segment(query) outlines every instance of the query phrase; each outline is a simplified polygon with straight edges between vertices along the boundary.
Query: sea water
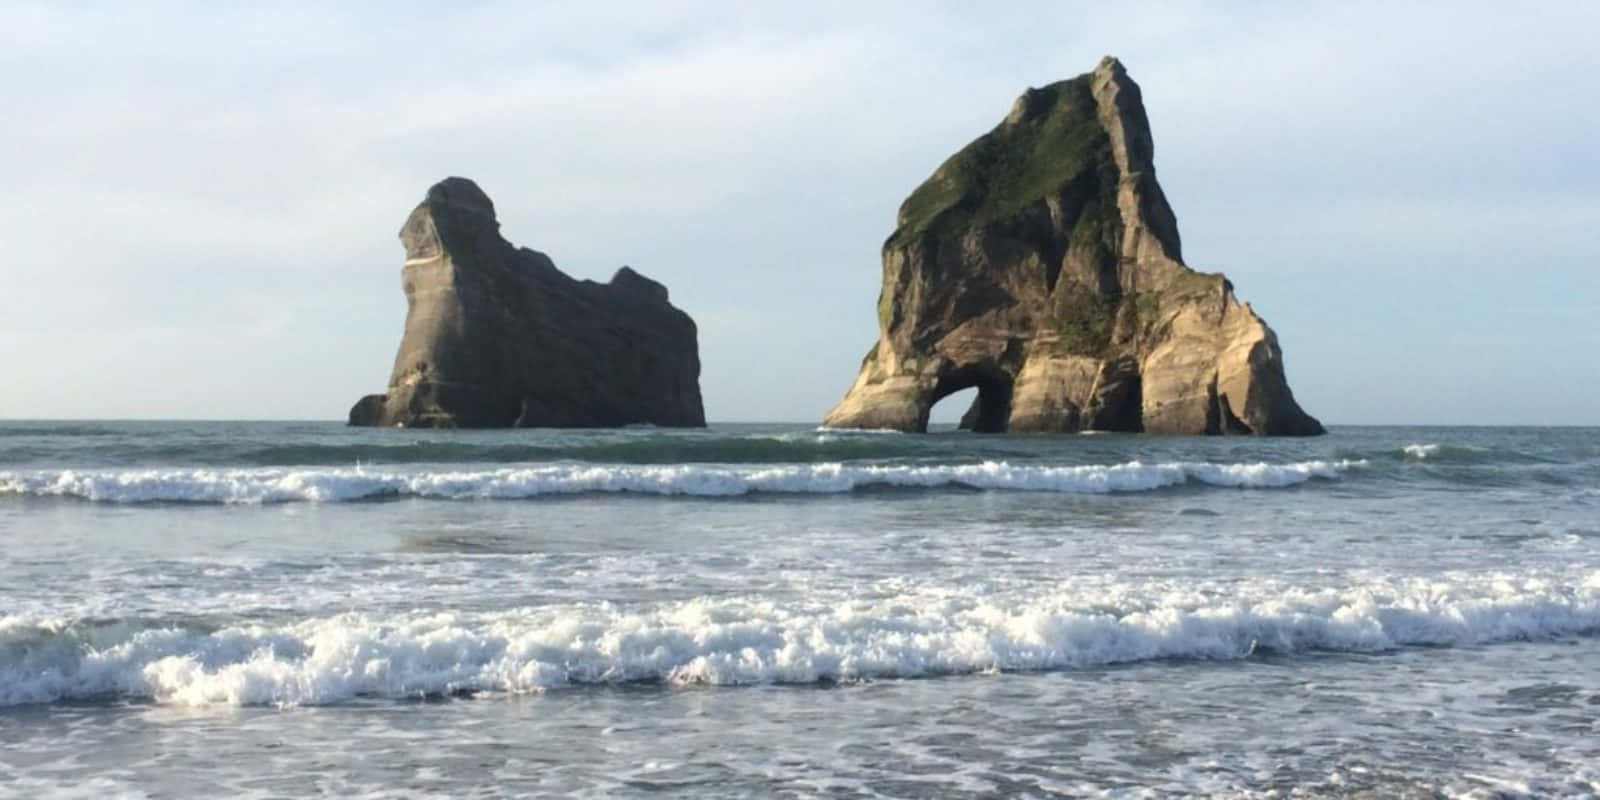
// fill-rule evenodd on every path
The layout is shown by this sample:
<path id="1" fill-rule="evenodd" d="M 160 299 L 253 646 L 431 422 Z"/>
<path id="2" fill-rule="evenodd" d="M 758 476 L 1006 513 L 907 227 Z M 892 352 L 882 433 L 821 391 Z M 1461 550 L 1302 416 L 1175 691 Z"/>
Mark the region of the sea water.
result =
<path id="1" fill-rule="evenodd" d="M 715 425 L 706 430 L 452 431 L 349 429 L 333 423 L 0 423 L 0 797 L 677 795 L 690 796 L 1371 796 L 1566 797 L 1600 792 L 1600 429 L 1338 427 L 1316 439 L 930 434 L 826 431 L 800 425 Z"/>

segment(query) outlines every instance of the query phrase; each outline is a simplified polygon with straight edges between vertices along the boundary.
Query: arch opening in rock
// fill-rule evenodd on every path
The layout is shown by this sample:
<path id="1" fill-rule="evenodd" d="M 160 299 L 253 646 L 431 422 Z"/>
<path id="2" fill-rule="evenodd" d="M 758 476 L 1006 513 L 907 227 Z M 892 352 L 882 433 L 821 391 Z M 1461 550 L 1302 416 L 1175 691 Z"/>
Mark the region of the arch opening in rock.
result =
<path id="1" fill-rule="evenodd" d="M 955 370 L 940 378 L 928 403 L 930 409 L 942 400 L 961 391 L 976 388 L 976 394 L 970 406 L 961 417 L 959 429 L 980 433 L 1006 433 L 1011 410 L 1012 378 L 998 368 L 975 366 Z"/>
<path id="2" fill-rule="evenodd" d="M 929 428 L 958 426 L 964 416 L 977 403 L 978 391 L 976 385 L 952 393 L 932 404 L 929 415 Z"/>

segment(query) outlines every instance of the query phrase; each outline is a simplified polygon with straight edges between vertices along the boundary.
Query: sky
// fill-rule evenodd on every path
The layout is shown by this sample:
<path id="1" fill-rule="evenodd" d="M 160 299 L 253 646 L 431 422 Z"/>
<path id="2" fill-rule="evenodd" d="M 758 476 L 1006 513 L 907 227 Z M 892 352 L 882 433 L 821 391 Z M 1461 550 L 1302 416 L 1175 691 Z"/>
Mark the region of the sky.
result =
<path id="1" fill-rule="evenodd" d="M 0 35 L 0 84 L 9 122 L 0 128 L 0 343 L 5 365 L 0 418 L 341 419 L 361 394 L 383 391 L 404 324 L 399 226 L 432 183 L 451 174 L 474 178 L 495 201 L 507 239 L 547 253 L 570 275 L 604 281 L 624 263 L 661 282 L 699 325 L 705 410 L 712 421 L 816 421 L 843 396 L 875 334 L 881 248 L 902 199 L 946 157 L 999 122 L 1021 91 L 1089 71 L 1104 54 L 1119 56 L 1141 88 L 1153 130 L 1158 177 L 1176 213 L 1189 266 L 1223 273 L 1277 332 L 1296 399 L 1327 424 L 1600 424 L 1600 4 L 1547 2 L 1522 12 L 1507 4 L 1324 3 L 668 3 L 615 0 L 605 3 L 7 3 Z M 949 420 L 964 410 L 948 399 L 934 416 Z"/>

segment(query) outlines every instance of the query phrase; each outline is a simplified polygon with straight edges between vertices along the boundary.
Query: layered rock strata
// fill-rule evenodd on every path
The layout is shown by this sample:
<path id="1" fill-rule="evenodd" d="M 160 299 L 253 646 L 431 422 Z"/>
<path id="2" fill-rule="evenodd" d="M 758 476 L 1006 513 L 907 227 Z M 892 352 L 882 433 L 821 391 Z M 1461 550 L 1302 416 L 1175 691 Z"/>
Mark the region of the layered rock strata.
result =
<path id="1" fill-rule="evenodd" d="M 962 425 L 977 431 L 1116 431 L 1185 434 L 1312 435 L 1324 428 L 1296 404 L 1285 377 L 1277 336 L 1220 274 L 1196 272 L 1182 262 L 1176 219 L 1156 180 L 1151 136 L 1139 89 L 1116 59 L 1107 57 L 1091 73 L 1023 93 L 1001 124 L 951 157 L 900 206 L 896 229 L 884 245 L 878 341 L 866 355 L 854 384 L 823 422 L 830 427 L 925 431 L 931 406 L 950 393 L 976 386 L 979 392 Z"/>
<path id="2" fill-rule="evenodd" d="M 696 327 L 690 316 L 669 303 L 667 288 L 625 266 L 606 284 L 574 279 L 561 272 L 546 254 L 513 246 L 501 237 L 493 203 L 470 179 L 451 177 L 433 186 L 399 232 L 405 251 L 403 285 L 408 304 L 405 328 L 386 394 L 365 396 L 350 409 L 349 424 L 424 427 L 603 427 L 629 425 L 704 426 Z"/>

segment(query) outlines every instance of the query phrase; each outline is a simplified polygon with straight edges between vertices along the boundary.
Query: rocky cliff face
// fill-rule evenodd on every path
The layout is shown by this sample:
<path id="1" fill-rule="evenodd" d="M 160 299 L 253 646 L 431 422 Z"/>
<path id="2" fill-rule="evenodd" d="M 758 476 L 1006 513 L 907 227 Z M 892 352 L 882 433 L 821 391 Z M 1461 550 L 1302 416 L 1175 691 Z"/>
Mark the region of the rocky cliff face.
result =
<path id="1" fill-rule="evenodd" d="M 501 237 L 492 202 L 471 180 L 451 177 L 433 186 L 399 233 L 406 255 L 402 276 L 409 312 L 386 394 L 365 396 L 349 411 L 351 425 L 434 427 L 596 427 L 646 423 L 664 426 L 703 426 L 696 325 L 687 314 L 669 304 L 667 288 L 624 266 L 607 284 L 576 280 L 562 273 L 545 254 L 511 245 Z"/>
<path id="2" fill-rule="evenodd" d="M 1000 125 L 947 160 L 900 208 L 897 228 L 884 245 L 879 340 L 865 357 L 854 385 L 823 422 L 826 426 L 924 431 L 932 405 L 950 393 L 976 386 L 980 392 L 962 424 L 977 431 L 1143 431 L 1152 433 L 1306 435 L 1323 433 L 1321 424 L 1298 407 L 1285 379 L 1277 336 L 1221 275 L 1196 272 L 1182 262 L 1176 219 L 1155 179 L 1152 139 L 1138 88 L 1117 60 L 1107 57 L 1092 73 L 1024 93 Z"/>

